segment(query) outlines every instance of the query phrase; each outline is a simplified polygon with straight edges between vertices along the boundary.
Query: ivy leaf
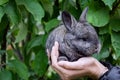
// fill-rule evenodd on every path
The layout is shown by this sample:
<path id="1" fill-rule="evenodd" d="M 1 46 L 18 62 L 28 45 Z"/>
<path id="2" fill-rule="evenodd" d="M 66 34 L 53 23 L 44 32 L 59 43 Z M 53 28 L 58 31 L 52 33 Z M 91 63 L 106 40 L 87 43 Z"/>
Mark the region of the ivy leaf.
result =
<path id="1" fill-rule="evenodd" d="M 53 13 L 53 8 L 52 4 L 50 0 L 40 0 L 43 6 L 43 7 L 45 10 L 46 11 L 50 14 L 51 17 Z"/>
<path id="2" fill-rule="evenodd" d="M 110 26 L 112 30 L 117 32 L 120 31 L 120 21 L 119 23 L 120 19 L 113 19 L 111 20 L 110 21 L 110 25 L 108 26 Z"/>
<path id="3" fill-rule="evenodd" d="M 0 6 L 0 23 L 1 21 L 1 20 L 4 14 L 4 10 L 3 7 Z"/>
<path id="4" fill-rule="evenodd" d="M 112 45 L 115 51 L 117 59 L 120 55 L 120 49 L 119 44 L 120 46 L 120 32 L 113 32 L 112 31 L 111 36 Z"/>
<path id="5" fill-rule="evenodd" d="M 101 27 L 106 25 L 109 21 L 109 12 L 108 8 L 100 7 L 102 8 L 94 7 L 90 7 L 88 11 L 87 18 L 88 22 L 89 22 L 95 26 L 97 27 Z"/>
<path id="6" fill-rule="evenodd" d="M 111 11 L 112 9 L 113 3 L 117 0 L 102 0 L 106 6 L 107 5 L 110 9 Z"/>
<path id="7" fill-rule="evenodd" d="M 42 7 L 37 0 L 16 0 L 17 5 L 24 5 L 27 10 L 33 15 L 36 21 L 41 22 L 41 20 L 44 16 L 44 11 Z"/>
<path id="8" fill-rule="evenodd" d="M 0 0 L 0 5 L 2 5 L 8 2 L 10 0 Z"/>
<path id="9" fill-rule="evenodd" d="M 40 77 L 44 75 L 47 69 L 48 62 L 47 55 L 46 55 L 44 50 L 42 50 L 38 52 L 36 56 L 34 61 L 33 62 L 33 68 L 35 71 L 39 76 Z"/>
<path id="10" fill-rule="evenodd" d="M 26 25 L 22 22 L 17 26 L 19 27 L 19 31 L 17 36 L 16 37 L 15 43 L 17 43 L 26 38 L 28 30 L 27 31 L 27 26 L 24 26 Z"/>
<path id="11" fill-rule="evenodd" d="M 25 64 L 17 60 L 12 60 L 8 62 L 8 68 L 19 75 L 19 77 L 20 77 L 25 80 L 28 80 L 29 75 L 28 70 Z"/>
<path id="12" fill-rule="evenodd" d="M 10 1 L 5 7 L 5 12 L 8 16 L 10 18 L 12 25 L 18 24 L 20 20 L 20 15 L 18 10 L 14 1 Z"/>
<path id="13" fill-rule="evenodd" d="M 48 32 L 54 28 L 58 25 L 60 21 L 56 19 L 53 19 L 49 21 L 50 22 L 45 23 L 45 28 L 46 32 Z"/>
<path id="14" fill-rule="evenodd" d="M 12 75 L 10 71 L 4 70 L 5 71 L 0 71 L 0 80 L 12 80 Z"/>

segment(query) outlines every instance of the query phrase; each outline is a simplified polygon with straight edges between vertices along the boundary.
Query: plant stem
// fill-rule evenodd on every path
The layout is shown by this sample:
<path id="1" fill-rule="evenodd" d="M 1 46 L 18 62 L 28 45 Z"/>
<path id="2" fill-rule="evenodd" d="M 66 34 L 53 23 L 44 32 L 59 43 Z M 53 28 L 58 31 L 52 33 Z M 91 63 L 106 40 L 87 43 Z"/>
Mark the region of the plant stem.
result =
<path id="1" fill-rule="evenodd" d="M 1 45 L 1 50 L 6 50 L 7 40 L 6 38 L 9 27 L 9 23 L 5 29 L 4 30 L 3 36 L 2 40 L 3 38 Z M 5 64 L 6 62 L 6 53 L 4 53 L 1 58 L 1 64 Z M 3 65 L 3 68 L 7 67 L 5 66 L 7 65 Z"/>
<path id="2" fill-rule="evenodd" d="M 115 3 L 117 4 L 113 5 L 113 8 L 111 12 L 111 15 L 114 14 L 120 3 L 120 0 L 117 0 L 119 1 Z"/>

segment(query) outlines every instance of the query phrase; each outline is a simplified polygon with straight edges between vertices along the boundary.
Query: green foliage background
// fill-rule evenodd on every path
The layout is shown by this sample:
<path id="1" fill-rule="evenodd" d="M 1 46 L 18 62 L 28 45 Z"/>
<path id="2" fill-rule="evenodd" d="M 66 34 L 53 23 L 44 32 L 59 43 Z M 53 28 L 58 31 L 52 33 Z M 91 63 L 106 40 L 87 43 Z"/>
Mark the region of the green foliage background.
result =
<path id="1" fill-rule="evenodd" d="M 100 54 L 93 55 L 99 60 L 102 60 L 107 61 L 114 65 L 120 65 L 120 0 L 0 0 L 0 80 L 58 80 L 58 75 L 49 67 L 47 58 L 45 50 L 45 44 L 47 37 L 52 29 L 54 29 L 60 22 L 59 18 L 60 12 L 64 10 L 68 11 L 77 19 L 79 19 L 79 17 L 83 9 L 87 6 L 89 7 L 89 10 L 87 15 L 87 19 L 89 23 L 91 23 L 96 30 L 99 36 L 102 46 L 102 48 Z M 87 79 L 82 79 L 85 80 Z"/>

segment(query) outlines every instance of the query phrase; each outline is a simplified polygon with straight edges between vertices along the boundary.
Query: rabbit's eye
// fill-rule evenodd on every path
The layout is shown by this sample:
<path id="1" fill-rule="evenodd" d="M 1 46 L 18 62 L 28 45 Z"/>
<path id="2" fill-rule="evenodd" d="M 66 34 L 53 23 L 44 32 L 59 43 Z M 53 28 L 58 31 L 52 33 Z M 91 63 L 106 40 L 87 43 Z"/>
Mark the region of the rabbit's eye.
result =
<path id="1" fill-rule="evenodd" d="M 88 39 L 84 38 L 77 37 L 77 40 L 88 41 L 86 40 Z"/>
<path id="2" fill-rule="evenodd" d="M 84 40 L 82 41 L 87 41 L 87 39 L 85 38 L 81 38 Z"/>

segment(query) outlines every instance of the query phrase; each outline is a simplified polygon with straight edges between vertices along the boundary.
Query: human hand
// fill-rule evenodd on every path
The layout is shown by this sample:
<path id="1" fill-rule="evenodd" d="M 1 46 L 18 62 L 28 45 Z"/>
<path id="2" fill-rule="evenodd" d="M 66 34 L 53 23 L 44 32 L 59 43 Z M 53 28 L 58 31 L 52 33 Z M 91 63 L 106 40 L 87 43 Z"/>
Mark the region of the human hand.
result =
<path id="1" fill-rule="evenodd" d="M 58 49 L 59 45 L 56 41 L 55 44 L 52 49 L 51 54 L 49 57 L 51 57 L 51 63 L 52 61 L 51 67 L 59 74 L 62 79 L 63 80 L 71 80 L 79 77 L 88 76 L 92 78 L 97 79 L 108 70 L 106 67 L 105 67 L 98 61 L 94 58 L 92 57 L 85 57 L 81 58 L 78 60 L 74 62 L 64 61 L 59 61 L 59 62 L 57 61 L 59 54 Z M 47 52 L 49 52 L 48 50 Z"/>

